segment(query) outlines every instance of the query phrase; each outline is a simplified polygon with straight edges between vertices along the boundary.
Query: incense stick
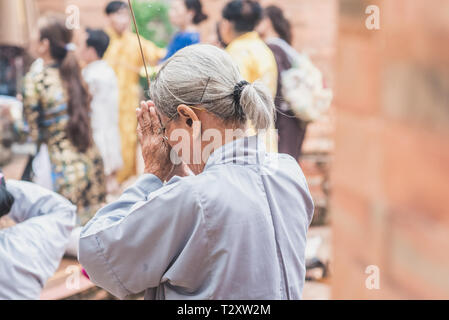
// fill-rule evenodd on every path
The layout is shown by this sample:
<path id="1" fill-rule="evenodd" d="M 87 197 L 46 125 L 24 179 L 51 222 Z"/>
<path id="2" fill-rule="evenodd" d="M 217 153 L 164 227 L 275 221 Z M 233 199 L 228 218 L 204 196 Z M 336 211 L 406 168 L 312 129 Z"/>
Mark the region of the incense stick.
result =
<path id="1" fill-rule="evenodd" d="M 128 0 L 129 7 L 131 12 L 133 23 L 135 28 L 138 41 L 141 54 L 141 57 L 144 65 L 145 71 L 148 87 L 148 91 L 150 90 L 150 86 L 151 84 L 146 62 L 145 57 L 142 46 L 138 28 L 134 12 L 131 2 L 131 0 Z"/>

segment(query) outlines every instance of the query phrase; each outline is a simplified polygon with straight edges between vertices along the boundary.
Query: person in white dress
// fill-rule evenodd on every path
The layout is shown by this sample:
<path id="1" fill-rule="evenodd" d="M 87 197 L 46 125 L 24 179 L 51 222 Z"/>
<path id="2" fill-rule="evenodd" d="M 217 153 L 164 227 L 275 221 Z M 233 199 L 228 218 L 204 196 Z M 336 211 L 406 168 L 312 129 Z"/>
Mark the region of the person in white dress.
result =
<path id="1" fill-rule="evenodd" d="M 91 108 L 91 123 L 94 141 L 102 155 L 107 183 L 108 192 L 112 192 L 117 190 L 117 183 L 115 179 L 115 174 L 123 165 L 120 142 L 120 136 L 118 124 L 118 85 L 115 73 L 105 60 L 102 60 L 104 54 L 109 45 L 109 37 L 104 31 L 100 30 L 86 29 L 87 37 L 85 46 L 81 51 L 82 58 L 87 65 L 83 70 L 83 76 L 89 88 L 90 94 L 92 95 Z"/>

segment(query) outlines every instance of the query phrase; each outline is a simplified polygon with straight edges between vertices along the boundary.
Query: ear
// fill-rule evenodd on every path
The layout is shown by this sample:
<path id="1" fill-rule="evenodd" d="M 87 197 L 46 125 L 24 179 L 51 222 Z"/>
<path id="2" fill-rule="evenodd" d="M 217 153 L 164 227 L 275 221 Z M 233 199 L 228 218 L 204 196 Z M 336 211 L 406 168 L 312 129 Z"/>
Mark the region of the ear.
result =
<path id="1" fill-rule="evenodd" d="M 234 36 L 233 30 L 233 26 L 231 22 L 225 19 L 222 19 L 219 26 L 220 34 L 224 43 L 227 45 L 231 42 Z"/>
<path id="2" fill-rule="evenodd" d="M 97 51 L 92 47 L 88 47 L 90 55 L 96 58 L 97 59 L 101 59 L 98 55 Z"/>
<path id="3" fill-rule="evenodd" d="M 37 52 L 36 53 L 41 57 L 49 53 L 50 51 L 50 44 L 49 40 L 45 38 L 45 39 L 39 41 L 36 48 Z"/>
<path id="4" fill-rule="evenodd" d="M 195 16 L 195 11 L 190 9 L 190 10 L 187 11 L 188 18 L 191 23 L 193 23 L 193 19 Z"/>
<path id="5" fill-rule="evenodd" d="M 184 123 L 185 123 L 188 128 L 188 130 L 191 130 L 193 139 L 196 140 L 200 138 L 201 136 L 201 121 L 193 110 L 193 109 L 186 105 L 182 104 L 178 106 L 178 113 L 180 116 L 180 120 Z"/>
<path id="6" fill-rule="evenodd" d="M 41 44 L 47 49 L 50 47 L 50 43 L 48 39 L 47 38 L 43 38 L 45 39 L 41 40 Z"/>
<path id="7" fill-rule="evenodd" d="M 193 126 L 193 122 L 198 121 L 199 121 L 199 119 L 195 112 L 191 108 L 184 104 L 182 104 L 178 106 L 177 110 L 180 117 L 183 122 L 186 123 L 187 126 L 191 127 Z"/>

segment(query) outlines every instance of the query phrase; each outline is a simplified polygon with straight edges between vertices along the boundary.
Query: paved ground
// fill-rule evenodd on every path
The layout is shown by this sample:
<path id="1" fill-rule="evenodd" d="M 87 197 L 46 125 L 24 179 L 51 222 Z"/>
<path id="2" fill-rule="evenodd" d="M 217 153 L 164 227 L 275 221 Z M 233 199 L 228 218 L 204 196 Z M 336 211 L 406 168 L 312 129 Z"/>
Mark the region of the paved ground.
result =
<path id="1" fill-rule="evenodd" d="M 303 300 L 326 300 L 331 298 L 331 286 L 332 274 L 330 270 L 328 277 L 321 279 L 321 272 L 317 272 L 314 271 L 308 272 L 308 276 L 311 273 L 311 276 L 313 276 L 317 273 L 319 274 L 315 277 L 319 280 L 311 281 L 306 281 L 303 292 Z M 320 237 L 322 241 L 317 253 L 317 257 L 326 264 L 328 264 L 331 268 L 331 255 L 332 251 L 331 242 L 331 230 L 330 226 L 322 226 L 318 227 L 310 227 L 308 234 L 308 239 Z"/>
<path id="2" fill-rule="evenodd" d="M 7 179 L 20 179 L 25 166 L 29 157 L 21 155 L 19 156 L 15 156 L 12 162 L 6 166 L 2 168 L 4 174 Z"/>

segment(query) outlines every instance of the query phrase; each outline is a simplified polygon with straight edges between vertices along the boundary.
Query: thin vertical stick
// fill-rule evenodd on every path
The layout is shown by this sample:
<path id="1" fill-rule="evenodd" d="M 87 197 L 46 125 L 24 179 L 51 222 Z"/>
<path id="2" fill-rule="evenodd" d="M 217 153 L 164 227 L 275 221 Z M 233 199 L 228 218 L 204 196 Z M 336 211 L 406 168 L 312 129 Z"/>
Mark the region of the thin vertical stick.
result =
<path id="1" fill-rule="evenodd" d="M 149 91 L 151 83 L 150 81 L 150 77 L 149 76 L 146 62 L 145 57 L 142 46 L 138 28 L 134 12 L 131 2 L 131 0 L 128 0 L 128 2 L 132 17 L 139 45 L 142 59 L 144 66 L 147 80 L 148 88 Z"/>

